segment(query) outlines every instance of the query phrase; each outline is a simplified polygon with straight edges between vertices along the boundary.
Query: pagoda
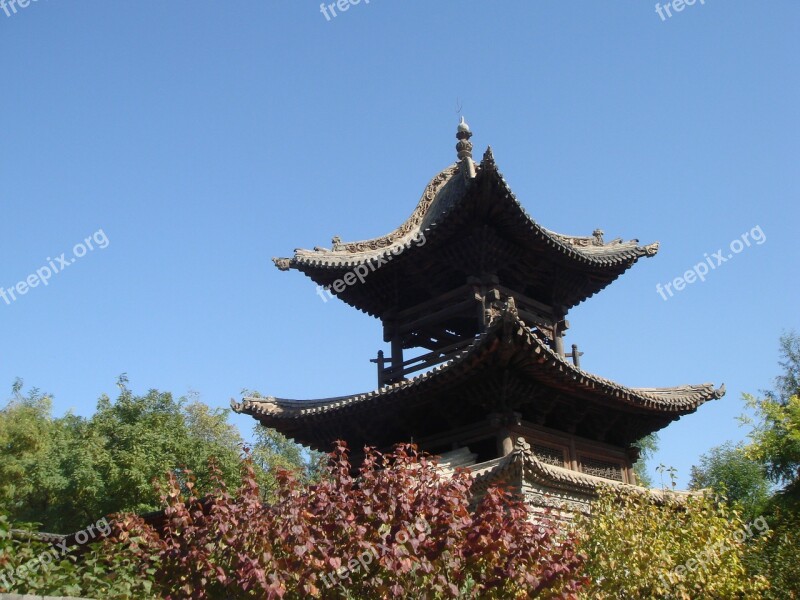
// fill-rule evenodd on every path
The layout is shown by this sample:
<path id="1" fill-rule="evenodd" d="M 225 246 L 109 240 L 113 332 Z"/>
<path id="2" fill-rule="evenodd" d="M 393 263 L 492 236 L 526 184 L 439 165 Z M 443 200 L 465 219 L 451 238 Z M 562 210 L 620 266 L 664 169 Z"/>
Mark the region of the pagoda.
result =
<path id="1" fill-rule="evenodd" d="M 291 258 L 272 259 L 280 270 L 300 270 L 327 293 L 380 320 L 390 355 L 377 354 L 377 387 L 373 391 L 317 400 L 247 397 L 232 406 L 314 450 L 330 451 L 335 440 L 346 440 L 356 462 L 365 445 L 388 451 L 397 443 L 414 442 L 422 450 L 440 456 L 442 468 L 468 467 L 474 471 L 476 492 L 500 481 L 513 486 L 535 507 L 552 506 L 587 509 L 599 485 L 637 485 L 632 465 L 637 458 L 637 441 L 724 394 L 724 388 L 706 384 L 659 388 L 630 388 L 583 370 L 577 346 L 564 347 L 568 310 L 606 287 L 641 258 L 655 256 L 659 244 L 640 245 L 638 241 L 606 240 L 598 229 L 589 236 L 567 236 L 542 227 L 524 210 L 499 171 L 490 147 L 478 164 L 473 159 L 470 127 L 462 120 L 457 129 L 457 162 L 437 174 L 427 185 L 415 210 L 401 226 L 383 237 L 348 243 L 334 236 L 331 248 L 298 249 Z"/>

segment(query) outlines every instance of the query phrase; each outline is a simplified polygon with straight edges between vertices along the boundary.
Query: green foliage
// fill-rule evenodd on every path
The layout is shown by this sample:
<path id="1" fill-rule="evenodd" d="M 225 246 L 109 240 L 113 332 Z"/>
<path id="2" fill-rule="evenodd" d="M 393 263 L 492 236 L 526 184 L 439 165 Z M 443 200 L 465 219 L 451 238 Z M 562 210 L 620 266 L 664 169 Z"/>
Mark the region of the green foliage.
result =
<path id="1" fill-rule="evenodd" d="M 294 471 L 303 481 L 310 481 L 312 475 L 310 463 L 303 458 L 303 450 L 276 430 L 258 426 L 254 430 L 255 443 L 251 453 L 251 457 L 255 467 L 257 480 L 265 500 L 270 501 L 274 499 L 278 484 L 277 473 L 281 470 Z"/>
<path id="2" fill-rule="evenodd" d="M 763 399 L 745 395 L 745 399 L 749 408 L 755 412 L 755 422 L 750 434 L 751 442 L 747 452 L 752 458 L 763 463 L 769 476 L 774 482 L 785 486 L 784 493 L 795 503 L 800 502 L 800 336 L 793 332 L 781 336 L 780 341 L 782 374 L 775 378 L 776 390 L 764 392 Z"/>
<path id="3" fill-rule="evenodd" d="M 782 373 L 775 379 L 775 390 L 762 392 L 762 397 L 745 395 L 746 404 L 753 413 L 740 419 L 751 427 L 749 444 L 736 446 L 729 444 L 716 448 L 702 457 L 700 465 L 692 469 L 692 484 L 694 488 L 709 487 L 718 492 L 724 491 L 730 500 L 740 507 L 747 518 L 766 519 L 774 533 L 756 551 L 750 552 L 745 562 L 752 577 L 762 577 L 769 581 L 770 587 L 762 596 L 769 599 L 800 598 L 800 475 L 800 338 L 794 332 L 782 336 L 780 343 Z M 783 488 L 773 493 L 769 481 Z"/>
<path id="4" fill-rule="evenodd" d="M 169 473 L 180 473 L 187 469 L 193 472 L 198 493 L 210 490 L 212 483 L 207 461 L 213 456 L 224 480 L 234 488 L 240 481 L 239 463 L 243 441 L 236 427 L 228 422 L 230 410 L 213 409 L 194 398 L 174 398 L 171 394 L 152 390 L 143 395 L 135 395 L 128 387 L 124 374 L 118 380 L 119 394 L 115 401 L 104 395 L 98 400 L 96 413 L 89 419 L 70 414 L 57 418 L 51 416 L 51 398 L 35 389 L 22 396 L 22 381 L 15 382 L 11 401 L 0 412 L 0 444 L 4 459 L 0 464 L 0 514 L 6 514 L 15 523 L 39 523 L 44 531 L 66 533 L 76 531 L 97 518 L 117 512 L 141 513 L 156 510 L 162 503 L 153 486 L 154 479 L 166 485 Z M 254 451 L 259 479 L 267 489 L 274 484 L 274 467 L 304 471 L 308 468 L 299 447 L 274 432 L 258 427 Z"/>
<path id="5" fill-rule="evenodd" d="M 786 511 L 778 507 L 773 513 L 766 517 L 772 530 L 772 534 L 761 552 L 752 552 L 749 558 L 749 567 L 751 572 L 765 577 L 770 582 L 770 589 L 763 594 L 763 598 L 767 600 L 788 600 L 800 598 L 800 515 L 796 512 Z"/>
<path id="6" fill-rule="evenodd" d="M 800 514 L 800 338 L 795 332 L 783 335 L 780 341 L 782 374 L 775 379 L 775 390 L 764 392 L 761 398 L 745 395 L 747 406 L 754 412 L 754 420 L 744 419 L 746 423 L 751 423 L 750 443 L 746 448 L 746 456 L 762 465 L 771 481 L 781 487 L 771 498 L 763 513 L 775 531 L 762 553 L 752 556 L 751 570 L 766 577 L 771 585 L 771 590 L 763 597 L 776 599 L 800 598 Z"/>
<path id="7" fill-rule="evenodd" d="M 783 370 L 783 373 L 776 377 L 775 382 L 776 386 L 776 390 L 766 392 L 766 396 L 785 404 L 790 397 L 800 395 L 800 336 L 795 332 L 788 332 L 781 336 L 779 343 L 781 359 L 779 363 Z"/>
<path id="8" fill-rule="evenodd" d="M 13 387 L 13 397 L 0 412 L 0 446 L 3 458 L 0 462 L 0 512 L 13 513 L 25 509 L 26 499 L 33 495 L 51 474 L 41 467 L 45 465 L 51 449 L 53 425 L 50 419 L 51 399 L 34 388 L 26 397 L 21 394 L 22 384 L 21 380 L 16 380 Z"/>
<path id="9" fill-rule="evenodd" d="M 762 520 L 754 524 L 745 524 L 738 512 L 708 496 L 680 497 L 668 491 L 664 492 L 663 500 L 658 500 L 651 495 L 630 491 L 617 491 L 609 489 L 602 492 L 598 501 L 593 505 L 591 517 L 578 517 L 577 525 L 583 536 L 579 549 L 588 555 L 587 570 L 592 582 L 583 593 L 586 599 L 673 599 L 760 598 L 767 586 L 765 578 L 747 573 L 746 566 L 748 552 L 758 552 L 764 543 L 767 524 Z"/>
<path id="10" fill-rule="evenodd" d="M 294 472 L 303 482 L 310 483 L 316 481 L 324 469 L 324 463 L 327 457 L 324 453 L 305 450 L 276 430 L 257 425 L 253 430 L 254 438 L 254 444 L 250 456 L 256 471 L 256 476 L 258 484 L 266 501 L 272 501 L 278 485 L 277 474 L 281 469 Z M 241 395 L 249 397 L 261 397 L 260 392 L 243 389 Z"/>
<path id="11" fill-rule="evenodd" d="M 212 501 L 202 501 L 193 494 L 191 481 L 181 487 L 173 473 L 165 496 L 165 523 L 156 531 L 133 517 L 115 533 L 120 547 L 140 554 L 139 563 L 155 567 L 156 590 L 171 599 L 258 599 L 355 598 L 362 600 L 410 597 L 424 599 L 453 598 L 574 598 L 585 580 L 578 574 L 582 558 L 576 554 L 574 536 L 559 537 L 550 525 L 531 523 L 526 505 L 498 489 L 490 489 L 471 512 L 471 474 L 460 470 L 452 477 L 444 476 L 429 456 L 419 455 L 413 446 L 401 446 L 387 456 L 370 449 L 355 478 L 344 446 L 339 446 L 326 464 L 318 483 L 304 483 L 285 470 L 276 473 L 275 503 L 264 504 L 250 460 L 245 462 L 242 486 L 234 495 L 228 492 L 221 477 Z M 125 541 L 132 536 L 143 541 L 134 548 Z"/>
<path id="12" fill-rule="evenodd" d="M 120 600 L 134 598 L 145 600 L 158 598 L 152 594 L 152 582 L 153 570 L 144 569 L 131 552 L 125 552 L 125 546 L 116 545 L 113 552 L 104 542 L 97 542 L 86 548 L 66 547 L 66 552 L 60 547 L 30 539 L 22 540 L 12 534 L 7 518 L 0 515 L 0 592 L 8 593 L 76 596 Z"/>
<path id="13" fill-rule="evenodd" d="M 639 457 L 633 466 L 638 484 L 644 487 L 653 487 L 652 479 L 647 470 L 647 461 L 652 458 L 658 449 L 658 437 L 657 433 L 652 433 L 638 441 L 634 446 L 639 450 Z"/>
<path id="14" fill-rule="evenodd" d="M 692 490 L 710 489 L 727 498 L 729 502 L 739 505 L 746 520 L 751 520 L 762 514 L 770 495 L 770 484 L 766 477 L 763 466 L 757 461 L 749 457 L 743 445 L 735 445 L 730 442 L 714 448 L 701 457 L 699 466 L 692 466 L 690 486 Z"/>
<path id="15" fill-rule="evenodd" d="M 748 456 L 764 465 L 771 480 L 776 483 L 784 486 L 783 492 L 789 501 L 800 502 L 800 398 L 796 394 L 785 401 L 771 397 L 759 398 L 746 396 L 748 407 L 755 411 L 758 421 L 754 426 L 750 434 L 751 442 L 747 449 Z"/>

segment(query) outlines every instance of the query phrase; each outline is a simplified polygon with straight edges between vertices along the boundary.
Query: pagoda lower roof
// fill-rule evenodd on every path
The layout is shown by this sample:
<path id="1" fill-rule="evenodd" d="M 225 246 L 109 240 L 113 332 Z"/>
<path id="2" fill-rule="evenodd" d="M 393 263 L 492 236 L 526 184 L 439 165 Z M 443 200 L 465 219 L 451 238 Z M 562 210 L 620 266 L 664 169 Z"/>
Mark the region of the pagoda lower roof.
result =
<path id="1" fill-rule="evenodd" d="M 506 456 L 482 463 L 475 464 L 469 467 L 474 476 L 472 492 L 481 493 L 491 486 L 502 485 L 520 486 L 524 483 L 541 485 L 554 491 L 594 498 L 602 488 L 625 489 L 651 495 L 656 501 L 665 501 L 671 499 L 680 502 L 694 493 L 674 490 L 650 489 L 588 474 L 548 464 L 538 459 L 525 439 L 520 437 L 516 442 L 513 451 Z"/>
<path id="2" fill-rule="evenodd" d="M 232 405 L 236 412 L 249 414 L 259 421 L 312 448 L 328 451 L 336 439 L 343 439 L 354 449 L 367 445 L 386 448 L 398 442 L 425 438 L 484 420 L 488 414 L 515 411 L 527 422 L 624 447 L 694 411 L 705 402 L 719 398 L 724 394 L 724 386 L 716 388 L 711 384 L 689 385 L 665 388 L 630 388 L 580 369 L 552 349 L 544 337 L 521 321 L 513 310 L 505 310 L 495 317 L 485 332 L 478 336 L 449 360 L 418 376 L 365 393 L 315 400 L 297 400 L 268 397 L 248 397 Z"/>
<path id="3" fill-rule="evenodd" d="M 551 305 L 558 305 L 567 310 L 606 287 L 641 258 L 656 255 L 659 243 L 642 246 L 637 240 L 604 242 L 601 230 L 590 236 L 573 236 L 557 233 L 541 226 L 524 209 L 497 168 L 490 149 L 482 161 L 476 168 L 473 179 L 463 173 L 467 168 L 462 161 L 443 170 L 427 186 L 415 210 L 401 226 L 385 236 L 349 243 L 334 238 L 332 248 L 297 249 L 292 257 L 272 259 L 280 270 L 300 270 L 318 284 L 327 287 L 359 267 L 371 266 L 368 277 L 341 290 L 333 290 L 343 301 L 374 316 L 382 316 L 389 307 L 399 310 L 427 299 L 432 272 L 444 290 L 464 284 L 464 276 L 480 275 L 473 270 L 487 268 L 499 275 L 502 284 Z"/>

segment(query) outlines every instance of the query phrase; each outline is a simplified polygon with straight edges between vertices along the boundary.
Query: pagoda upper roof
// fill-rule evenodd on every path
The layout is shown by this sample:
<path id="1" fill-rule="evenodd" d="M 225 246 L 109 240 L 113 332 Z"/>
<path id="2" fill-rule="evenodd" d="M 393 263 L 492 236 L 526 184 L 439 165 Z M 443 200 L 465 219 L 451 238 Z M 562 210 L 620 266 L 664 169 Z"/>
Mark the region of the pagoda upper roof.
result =
<path id="1" fill-rule="evenodd" d="M 371 265 L 369 274 L 361 282 L 333 292 L 345 302 L 374 316 L 382 316 L 390 306 L 399 311 L 432 296 L 434 285 L 445 291 L 464 284 L 466 276 L 489 272 L 499 275 L 502 285 L 566 311 L 604 288 L 641 258 L 656 255 L 659 243 L 640 245 L 638 240 L 604 242 L 602 231 L 597 230 L 590 236 L 564 235 L 547 229 L 535 221 L 522 206 L 500 172 L 489 147 L 479 165 L 462 160 L 438 173 L 426 187 L 416 208 L 405 222 L 389 234 L 365 241 L 343 242 L 335 236 L 332 248 L 297 249 L 292 258 L 273 258 L 278 269 L 298 269 L 320 285 L 327 287 L 356 268 Z"/>
<path id="2" fill-rule="evenodd" d="M 261 422 L 312 448 L 327 451 L 336 439 L 345 439 L 352 449 L 368 445 L 383 448 L 402 440 L 421 439 L 479 421 L 489 413 L 512 410 L 518 412 L 525 421 L 624 447 L 694 411 L 705 402 L 719 398 L 724 394 L 724 386 L 717 388 L 711 384 L 689 385 L 664 388 L 630 388 L 582 370 L 550 348 L 547 339 L 520 320 L 512 308 L 497 314 L 485 332 L 477 336 L 450 360 L 418 376 L 365 393 L 317 400 L 297 400 L 268 397 L 249 397 L 231 405 L 236 412 L 249 414 Z"/>

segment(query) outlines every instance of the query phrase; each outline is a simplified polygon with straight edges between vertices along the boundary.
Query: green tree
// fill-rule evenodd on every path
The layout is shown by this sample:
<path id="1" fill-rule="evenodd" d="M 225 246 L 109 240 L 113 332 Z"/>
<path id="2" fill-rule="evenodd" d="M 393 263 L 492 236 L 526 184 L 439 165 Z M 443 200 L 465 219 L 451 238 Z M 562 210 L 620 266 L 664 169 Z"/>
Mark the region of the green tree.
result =
<path id="1" fill-rule="evenodd" d="M 99 399 L 96 412 L 88 422 L 89 429 L 102 440 L 110 456 L 99 466 L 103 492 L 99 499 L 99 515 L 120 511 L 127 511 L 139 513 L 156 510 L 159 505 L 159 498 L 152 485 L 154 478 L 166 482 L 165 473 L 186 469 L 195 473 L 202 489 L 209 480 L 208 457 L 215 456 L 226 477 L 236 480 L 236 467 L 241 439 L 236 430 L 222 426 L 227 417 L 227 411 L 214 411 L 196 402 L 190 404 L 186 398 L 175 399 L 172 394 L 153 390 L 141 396 L 135 395 L 128 389 L 126 380 L 121 377 L 119 397 L 113 403 L 106 395 Z"/>
<path id="2" fill-rule="evenodd" d="M 782 509 L 780 506 L 775 506 L 771 512 L 765 516 L 772 531 L 771 535 L 764 548 L 751 554 L 748 561 L 750 571 L 756 575 L 765 577 L 770 582 L 770 589 L 763 594 L 765 600 L 787 600 L 800 598 L 800 514 Z"/>
<path id="3" fill-rule="evenodd" d="M 647 470 L 647 463 L 654 455 L 658 449 L 658 434 L 652 433 L 638 441 L 635 445 L 639 452 L 639 457 L 634 466 L 634 471 L 639 485 L 649 488 L 653 486 L 652 479 Z"/>
<path id="4" fill-rule="evenodd" d="M 750 443 L 745 447 L 748 457 L 762 464 L 770 480 L 781 488 L 772 496 L 764 515 L 774 532 L 763 552 L 754 554 L 750 564 L 752 572 L 765 576 L 772 587 L 763 597 L 773 599 L 800 598 L 800 513 L 800 338 L 794 331 L 781 336 L 780 343 L 782 373 L 775 379 L 775 390 L 762 392 L 763 397 L 745 396 L 746 403 L 755 415 L 751 418 L 743 418 L 743 422 L 751 424 Z"/>
<path id="5" fill-rule="evenodd" d="M 747 395 L 746 400 L 749 408 L 755 411 L 757 420 L 750 434 L 751 443 L 747 448 L 748 456 L 764 465 L 771 480 L 782 487 L 781 493 L 786 501 L 795 504 L 800 503 L 800 396 L 791 396 L 786 402 L 768 397 L 758 398 Z"/>
<path id="6" fill-rule="evenodd" d="M 10 515 L 20 515 L 24 521 L 41 510 L 43 497 L 41 491 L 50 485 L 48 479 L 54 475 L 47 462 L 51 451 L 55 427 L 50 415 L 52 403 L 50 397 L 34 388 L 26 395 L 21 394 L 23 383 L 19 378 L 12 387 L 12 397 L 0 412 L 0 446 L 2 453 L 0 464 L 0 512 Z"/>
<path id="7" fill-rule="evenodd" d="M 800 375 L 800 337 L 792 332 L 781 337 L 780 341 L 783 373 L 776 378 L 776 390 L 764 392 L 761 398 L 745 395 L 746 404 L 754 413 L 754 419 L 743 418 L 744 422 L 753 425 L 749 435 L 751 442 L 747 448 L 748 456 L 764 465 L 768 476 L 773 482 L 782 487 L 781 494 L 778 500 L 793 505 L 796 512 L 800 507 L 800 386 L 798 382 Z"/>
<path id="8" fill-rule="evenodd" d="M 189 403 L 184 399 L 174 400 L 172 395 L 153 390 L 142 396 L 136 396 L 127 387 L 127 380 L 123 377 L 119 379 L 120 395 L 113 403 L 106 395 L 99 399 L 96 413 L 89 419 L 69 414 L 56 419 L 51 415 L 51 398 L 34 389 L 26 397 L 20 393 L 22 382 L 15 382 L 14 397 L 0 414 L 0 442 L 6 450 L 0 471 L 0 485 L 3 509 L 14 522 L 38 522 L 48 531 L 67 532 L 78 530 L 88 522 L 116 511 L 146 512 L 158 508 L 160 500 L 152 485 L 153 479 L 160 478 L 166 483 L 165 472 L 181 469 L 194 470 L 201 484 L 208 482 L 208 458 L 215 455 L 224 474 L 235 484 L 238 480 L 238 466 L 241 438 L 235 428 L 226 425 L 227 411 L 215 411 L 198 402 Z"/>
<path id="9" fill-rule="evenodd" d="M 729 502 L 740 505 L 745 520 L 751 520 L 761 514 L 766 506 L 770 496 L 770 485 L 761 463 L 748 456 L 743 444 L 734 445 L 730 442 L 711 449 L 708 453 L 701 456 L 699 465 L 692 467 L 691 473 L 690 490 L 711 489 L 720 495 L 726 497 Z"/>
<path id="10" fill-rule="evenodd" d="M 795 332 L 791 331 L 782 335 L 779 341 L 781 359 L 779 363 L 784 372 L 775 378 L 776 390 L 765 392 L 767 396 L 777 400 L 785 405 L 792 396 L 800 395 L 800 336 Z"/>
<path id="11" fill-rule="evenodd" d="M 14 382 L 12 399 L 0 412 L 0 443 L 4 460 L 0 462 L 0 510 L 15 523 L 38 523 L 45 531 L 66 533 L 76 531 L 99 517 L 122 511 L 140 513 L 156 510 L 161 504 L 159 494 L 153 486 L 154 479 L 166 484 L 168 473 L 192 472 L 199 494 L 212 489 L 208 459 L 214 456 L 216 467 L 226 484 L 236 487 L 240 480 L 240 457 L 244 442 L 237 428 L 229 422 L 230 410 L 210 408 L 195 396 L 175 399 L 172 394 L 151 390 L 143 395 L 136 395 L 129 388 L 125 375 L 118 379 L 119 393 L 115 401 L 105 395 L 98 400 L 96 412 L 90 419 L 69 414 L 53 418 L 51 397 L 35 389 L 23 395 L 21 381 Z M 308 454 L 279 434 L 258 428 L 254 450 L 257 476 L 268 487 L 274 484 L 275 466 L 298 471 L 305 477 L 309 475 Z"/>
<path id="12" fill-rule="evenodd" d="M 273 499 L 278 485 L 276 475 L 281 469 L 293 472 L 300 480 L 306 483 L 317 481 L 324 469 L 324 463 L 327 458 L 326 454 L 303 448 L 276 430 L 257 424 L 253 430 L 253 446 L 250 453 L 251 458 L 256 470 L 256 477 L 265 500 Z M 249 397 L 261 397 L 260 392 L 243 389 L 241 395 Z"/>
<path id="13" fill-rule="evenodd" d="M 277 474 L 280 469 L 296 472 L 301 479 L 305 479 L 307 475 L 307 464 L 303 457 L 303 450 L 276 430 L 258 425 L 253 429 L 254 443 L 251 453 L 253 462 L 257 469 L 257 480 L 265 498 L 271 498 L 277 486 Z"/>

